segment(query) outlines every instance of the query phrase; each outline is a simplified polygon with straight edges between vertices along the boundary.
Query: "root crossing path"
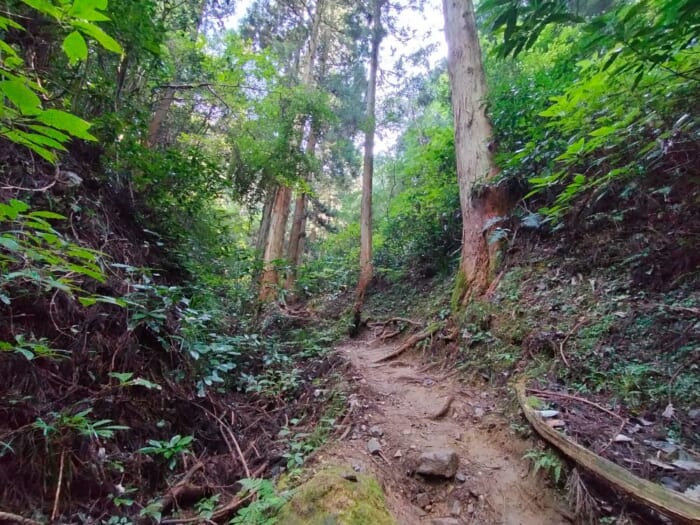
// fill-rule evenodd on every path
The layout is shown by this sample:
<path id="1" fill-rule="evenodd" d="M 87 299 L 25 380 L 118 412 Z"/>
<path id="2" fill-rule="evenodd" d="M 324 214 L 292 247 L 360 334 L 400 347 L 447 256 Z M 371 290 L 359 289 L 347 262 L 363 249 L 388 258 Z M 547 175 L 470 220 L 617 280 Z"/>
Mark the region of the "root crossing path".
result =
<path id="1" fill-rule="evenodd" d="M 397 346 L 367 337 L 363 340 L 348 341 L 337 349 L 352 362 L 351 379 L 356 387 L 342 440 L 320 454 L 318 460 L 347 466 L 348 470 L 373 472 L 384 486 L 389 507 L 400 525 L 457 525 L 462 524 L 497 525 L 555 525 L 571 523 L 566 506 L 541 477 L 534 474 L 523 454 L 534 445 L 518 438 L 510 428 L 507 420 L 499 411 L 504 393 L 485 387 L 469 387 L 457 381 L 455 375 L 429 369 L 405 355 L 394 361 L 376 363 L 379 359 L 391 353 Z M 448 449 L 456 452 L 459 458 L 458 474 L 448 479 L 414 474 L 421 453 Z"/>

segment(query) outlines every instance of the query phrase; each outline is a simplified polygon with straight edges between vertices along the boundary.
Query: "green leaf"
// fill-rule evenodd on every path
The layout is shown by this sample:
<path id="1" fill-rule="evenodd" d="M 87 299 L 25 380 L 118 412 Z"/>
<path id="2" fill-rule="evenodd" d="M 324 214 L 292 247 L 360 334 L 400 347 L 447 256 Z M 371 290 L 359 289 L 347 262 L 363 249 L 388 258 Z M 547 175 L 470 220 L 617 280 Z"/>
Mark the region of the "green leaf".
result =
<path id="1" fill-rule="evenodd" d="M 73 31 L 63 40 L 63 49 L 68 57 L 71 64 L 74 64 L 87 58 L 88 54 L 88 47 L 82 35 L 77 31 Z"/>
<path id="2" fill-rule="evenodd" d="M 123 52 L 121 45 L 114 39 L 97 26 L 88 22 L 75 21 L 71 24 L 87 35 L 95 39 L 101 46 L 110 51 L 120 54 Z"/>
<path id="3" fill-rule="evenodd" d="M 14 238 L 8 237 L 2 236 L 4 237 L 0 237 L 0 246 L 1 246 L 10 251 L 16 252 L 20 249 L 20 245 Z"/>
<path id="4" fill-rule="evenodd" d="M 41 102 L 38 96 L 28 87 L 22 82 L 18 80 L 6 80 L 0 82 L 0 90 L 19 110 L 24 115 L 35 115 L 41 112 Z"/>
<path id="5" fill-rule="evenodd" d="M 107 7 L 107 0 L 76 0 L 69 11 L 69 15 L 75 18 L 91 21 L 108 21 L 111 19 L 102 13 L 98 12 L 98 10 L 105 10 Z"/>
<path id="6" fill-rule="evenodd" d="M 28 128 L 33 130 L 39 133 L 54 139 L 59 142 L 66 142 L 70 140 L 69 136 L 55 129 L 46 126 L 38 125 L 29 125 Z"/>
<path id="7" fill-rule="evenodd" d="M 47 0 L 22 0 L 22 2 L 31 7 L 43 13 L 51 16 L 57 19 L 61 18 L 62 13 L 60 9 L 53 5 L 53 3 Z"/>
<path id="8" fill-rule="evenodd" d="M 52 212 L 48 211 L 36 211 L 28 214 L 29 217 L 37 217 L 47 219 L 66 219 L 66 217 L 57 213 Z"/>
<path id="9" fill-rule="evenodd" d="M 89 123 L 78 117 L 69 113 L 59 110 L 51 109 L 43 112 L 36 116 L 37 120 L 49 126 L 65 131 L 74 136 L 85 140 L 96 141 L 97 139 L 87 131 L 91 127 Z"/>

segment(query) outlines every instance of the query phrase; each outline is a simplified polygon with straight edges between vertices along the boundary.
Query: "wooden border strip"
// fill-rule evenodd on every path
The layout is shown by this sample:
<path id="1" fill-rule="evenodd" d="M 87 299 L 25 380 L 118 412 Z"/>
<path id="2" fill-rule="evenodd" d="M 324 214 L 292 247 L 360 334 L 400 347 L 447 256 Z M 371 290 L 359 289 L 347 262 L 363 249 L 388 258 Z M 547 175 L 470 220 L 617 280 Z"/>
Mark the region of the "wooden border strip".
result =
<path id="1" fill-rule="evenodd" d="M 675 491 L 667 489 L 661 485 L 639 477 L 622 467 L 596 454 L 584 447 L 575 443 L 559 432 L 545 424 L 533 408 L 528 405 L 525 384 L 525 380 L 521 380 L 514 384 L 519 403 L 527 419 L 541 437 L 556 447 L 568 457 L 589 471 L 600 479 L 610 484 L 636 501 L 677 520 L 681 524 L 700 525 L 700 503 L 694 501 Z"/>

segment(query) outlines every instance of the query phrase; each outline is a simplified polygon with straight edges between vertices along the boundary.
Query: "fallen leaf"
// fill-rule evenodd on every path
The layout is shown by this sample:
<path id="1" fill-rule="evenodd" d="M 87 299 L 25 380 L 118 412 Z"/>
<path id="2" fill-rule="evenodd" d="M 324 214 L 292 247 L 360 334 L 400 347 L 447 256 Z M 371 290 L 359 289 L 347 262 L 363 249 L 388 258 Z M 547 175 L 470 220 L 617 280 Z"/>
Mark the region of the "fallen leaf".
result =
<path id="1" fill-rule="evenodd" d="M 674 416 L 675 412 L 675 408 L 673 407 L 672 403 L 669 402 L 661 416 L 665 418 L 666 419 L 670 419 Z"/>
<path id="2" fill-rule="evenodd" d="M 628 428 L 627 430 L 628 432 L 633 434 L 639 432 L 642 428 L 639 424 L 635 424 L 634 426 Z"/>
<path id="3" fill-rule="evenodd" d="M 631 442 L 634 440 L 633 439 L 623 434 L 619 434 L 614 438 L 614 442 Z"/>
<path id="4" fill-rule="evenodd" d="M 565 422 L 563 420 L 559 419 L 548 419 L 547 421 L 546 419 L 546 424 L 551 427 L 554 428 L 564 427 L 565 426 Z"/>
<path id="5" fill-rule="evenodd" d="M 651 440 L 644 440 L 644 443 L 663 452 L 667 454 L 671 454 L 677 450 L 678 446 L 675 444 L 667 441 Z"/>
<path id="6" fill-rule="evenodd" d="M 700 462 L 690 460 L 676 459 L 672 464 L 677 467 L 683 470 L 688 471 L 700 471 Z"/>
<path id="7" fill-rule="evenodd" d="M 693 487 L 689 487 L 683 494 L 688 498 L 695 501 L 700 502 L 700 485 L 697 485 Z"/>
<path id="8" fill-rule="evenodd" d="M 648 458 L 646 461 L 652 465 L 656 466 L 665 470 L 675 470 L 675 468 L 673 465 L 657 460 L 653 458 Z"/>

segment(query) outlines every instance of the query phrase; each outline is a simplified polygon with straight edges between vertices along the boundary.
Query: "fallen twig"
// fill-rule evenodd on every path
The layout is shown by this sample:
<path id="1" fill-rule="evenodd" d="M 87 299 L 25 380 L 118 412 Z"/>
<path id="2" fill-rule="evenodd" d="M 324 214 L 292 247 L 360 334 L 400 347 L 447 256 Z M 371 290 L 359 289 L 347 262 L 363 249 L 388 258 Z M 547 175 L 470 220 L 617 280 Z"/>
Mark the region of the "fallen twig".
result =
<path id="1" fill-rule="evenodd" d="M 552 391 L 540 390 L 531 388 L 527 388 L 527 391 L 541 396 L 562 398 L 563 399 L 568 399 L 580 402 L 596 408 L 614 417 L 624 421 L 625 419 L 618 414 L 598 404 L 587 399 L 567 394 Z"/>
<path id="2" fill-rule="evenodd" d="M 559 345 L 559 352 L 563 362 L 568 369 L 570 367 L 569 363 L 564 352 L 564 347 L 566 343 L 569 339 L 578 329 L 586 321 L 579 321 L 568 333 L 564 338 Z"/>
<path id="3" fill-rule="evenodd" d="M 59 473 L 53 507 L 51 517 L 51 521 L 55 521 L 58 514 L 58 510 L 63 477 L 65 454 L 65 449 L 62 449 L 60 459 Z"/>

